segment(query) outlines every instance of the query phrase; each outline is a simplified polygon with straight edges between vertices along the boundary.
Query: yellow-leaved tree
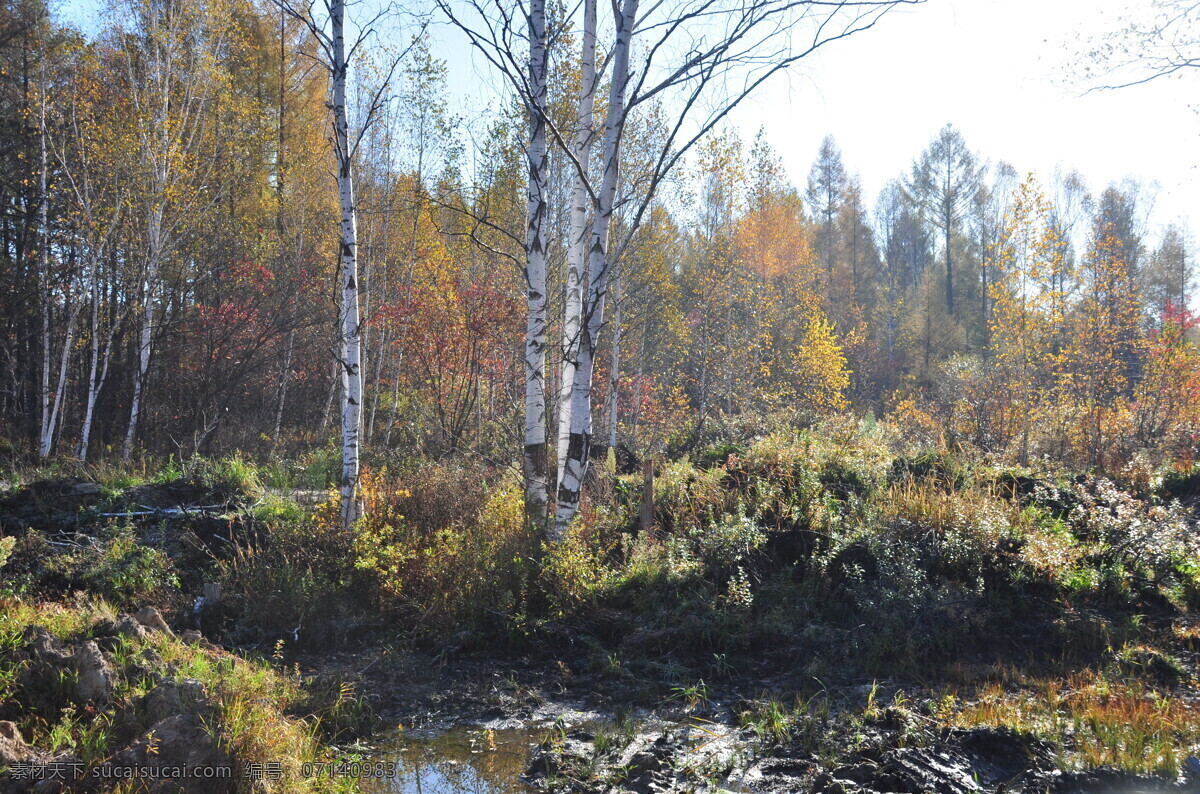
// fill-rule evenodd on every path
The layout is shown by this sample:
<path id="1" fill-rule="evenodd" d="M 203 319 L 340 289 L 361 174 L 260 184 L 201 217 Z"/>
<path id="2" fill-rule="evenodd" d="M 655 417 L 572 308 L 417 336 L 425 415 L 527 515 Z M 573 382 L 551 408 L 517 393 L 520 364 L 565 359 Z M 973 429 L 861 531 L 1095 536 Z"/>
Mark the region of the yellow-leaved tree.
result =
<path id="1" fill-rule="evenodd" d="M 1069 339 L 1058 359 L 1058 397 L 1069 404 L 1076 417 L 1075 450 L 1088 466 L 1104 465 L 1105 442 L 1112 439 L 1122 416 L 1127 413 L 1131 371 L 1141 352 L 1142 340 L 1139 327 L 1140 309 L 1138 293 L 1122 242 L 1109 225 L 1099 227 L 1078 272 L 1080 295 L 1068 319 Z"/>
<path id="2" fill-rule="evenodd" d="M 1021 465 L 1028 462 L 1031 423 L 1049 387 L 1055 330 L 1061 321 L 1058 308 L 1062 303 L 1058 286 L 1063 265 L 1059 237 L 1051 220 L 1051 207 L 1031 173 L 1016 190 L 1008 212 L 995 260 L 988 263 L 995 276 L 990 292 L 993 307 L 989 323 L 995 387 L 1003 389 L 1003 406 L 997 419 L 1000 440 L 1018 440 Z"/>
<path id="3" fill-rule="evenodd" d="M 809 322 L 794 360 L 794 365 L 788 373 L 788 384 L 794 391 L 794 401 L 797 407 L 819 413 L 825 413 L 845 409 L 847 405 L 845 393 L 850 381 L 850 374 L 844 352 L 835 335 L 832 323 L 822 315 L 818 315 Z"/>

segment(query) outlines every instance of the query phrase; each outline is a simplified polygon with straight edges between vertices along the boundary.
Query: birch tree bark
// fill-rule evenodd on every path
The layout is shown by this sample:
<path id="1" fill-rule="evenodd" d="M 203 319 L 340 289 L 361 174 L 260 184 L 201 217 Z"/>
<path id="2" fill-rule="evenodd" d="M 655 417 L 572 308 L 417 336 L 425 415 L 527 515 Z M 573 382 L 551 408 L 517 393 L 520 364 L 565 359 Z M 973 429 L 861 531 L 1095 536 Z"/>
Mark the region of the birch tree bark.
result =
<path id="1" fill-rule="evenodd" d="M 107 379 L 115 333 L 120 323 L 120 319 L 116 317 L 111 318 L 102 354 L 99 338 L 99 329 L 101 305 L 98 288 L 93 278 L 91 316 L 89 372 L 84 414 L 76 455 L 82 462 L 87 459 L 96 406 L 101 391 Z"/>
<path id="2" fill-rule="evenodd" d="M 122 460 L 130 460 L 141 416 L 143 395 L 148 374 L 155 321 L 155 294 L 158 282 L 161 262 L 161 227 L 162 213 L 160 207 L 155 207 L 150 214 L 148 231 L 149 249 L 143 278 L 141 302 L 141 322 L 137 343 L 136 369 L 134 377 L 129 420 L 122 450 Z"/>
<path id="3" fill-rule="evenodd" d="M 47 174 L 48 170 L 47 144 L 46 137 L 45 56 L 44 46 L 39 58 L 39 151 L 40 157 L 39 180 L 39 217 L 40 233 L 38 266 L 42 345 L 42 362 L 39 394 L 41 410 L 38 454 L 41 459 L 49 456 L 52 443 L 54 418 L 51 412 L 50 379 L 52 348 L 51 333 L 52 293 L 49 281 L 49 244 L 50 240 L 48 216 L 49 199 Z"/>
<path id="4" fill-rule="evenodd" d="M 363 511 L 359 492 L 363 389 L 362 366 L 363 330 L 360 312 L 358 274 L 357 227 L 353 166 L 356 149 L 384 103 L 383 99 L 399 61 L 412 49 L 411 45 L 394 58 L 374 91 L 357 126 L 356 135 L 351 137 L 347 99 L 347 88 L 350 59 L 374 29 L 372 25 L 384 15 L 382 11 L 360 28 L 357 37 L 348 48 L 346 40 L 346 0 L 325 0 L 329 29 L 312 17 L 312 3 L 292 3 L 287 0 L 275 0 L 276 5 L 285 13 L 303 24 L 319 45 L 330 77 L 330 85 L 334 152 L 337 165 L 337 184 L 341 217 L 340 228 L 337 341 L 335 346 L 336 384 L 341 384 L 342 469 L 340 483 L 341 520 L 343 531 L 350 532 Z"/>
<path id="5" fill-rule="evenodd" d="M 526 483 L 526 510 L 531 521 L 539 527 L 545 523 L 548 511 L 547 440 L 545 369 L 547 326 L 547 243 L 545 231 L 547 208 L 547 147 L 546 128 L 547 68 L 545 0 L 531 0 L 529 14 L 529 120 L 528 175 L 525 248 L 526 255 L 525 274 L 527 285 L 527 319 L 524 350 L 525 422 L 523 465 Z"/>
<path id="6" fill-rule="evenodd" d="M 570 432 L 558 490 L 555 521 L 549 536 L 551 541 L 562 541 L 577 509 L 588 462 L 592 432 L 592 406 L 591 397 L 596 349 L 604 319 L 604 308 L 609 276 L 608 241 L 619 172 L 620 140 L 625 121 L 631 39 L 637 15 L 638 0 L 624 0 L 617 20 L 615 45 L 612 56 L 613 72 L 606 118 L 603 159 L 604 171 L 593 224 L 589 257 L 589 285 L 578 349 L 578 363 L 572 382 Z"/>
<path id="7" fill-rule="evenodd" d="M 618 441 L 618 420 L 620 369 L 620 361 L 622 334 L 622 280 L 620 272 L 614 274 L 614 316 L 609 389 L 609 404 L 608 409 L 609 429 L 608 447 L 615 451 Z"/>
<path id="8" fill-rule="evenodd" d="M 331 26 L 331 61 L 335 151 L 337 159 L 337 178 L 341 216 L 340 271 L 342 293 L 341 298 L 339 360 L 342 389 L 342 469 L 340 486 L 342 527 L 349 532 L 361 514 L 358 488 L 360 469 L 360 447 L 362 382 L 357 259 L 357 234 L 352 161 L 346 100 L 347 63 L 344 31 L 345 19 L 345 0 L 331 0 L 329 7 Z"/>
<path id="9" fill-rule="evenodd" d="M 594 101 L 597 81 L 596 66 L 596 33 L 597 15 L 596 0 L 584 0 L 584 11 L 581 59 L 581 80 L 577 111 L 577 125 L 571 151 L 578 167 L 573 178 L 564 309 L 563 344 L 557 443 L 558 478 L 557 485 L 561 487 L 569 445 L 572 404 L 571 398 L 578 355 L 578 346 L 583 314 L 582 285 L 586 281 L 587 223 L 590 203 L 587 184 L 594 133 Z"/>
<path id="10" fill-rule="evenodd" d="M 334 153 L 337 163 L 337 196 L 341 211 L 341 235 L 338 245 L 337 331 L 334 355 L 337 374 L 329 396 L 341 384 L 342 470 L 340 489 L 342 529 L 348 533 L 362 514 L 359 484 L 362 429 L 362 320 L 359 308 L 358 210 L 354 198 L 354 153 L 383 103 L 383 96 L 398 65 L 411 46 L 394 59 L 367 104 L 355 135 L 351 137 L 347 93 L 350 59 L 374 29 L 371 25 L 384 15 L 382 11 L 359 29 L 358 36 L 347 48 L 346 33 L 346 0 L 326 0 L 324 5 L 328 14 L 328 28 L 312 16 L 312 3 L 274 0 L 282 12 L 304 24 L 322 51 L 325 66 L 330 78 L 330 107 L 334 124 Z"/>

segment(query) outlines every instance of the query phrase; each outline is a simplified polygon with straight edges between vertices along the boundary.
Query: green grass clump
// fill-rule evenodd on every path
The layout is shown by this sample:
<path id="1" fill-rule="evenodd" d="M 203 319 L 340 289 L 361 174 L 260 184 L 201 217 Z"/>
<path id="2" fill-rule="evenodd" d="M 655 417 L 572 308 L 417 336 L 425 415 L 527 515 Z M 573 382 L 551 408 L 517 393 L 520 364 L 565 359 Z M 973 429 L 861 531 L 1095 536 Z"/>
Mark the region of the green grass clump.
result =
<path id="1" fill-rule="evenodd" d="M 23 635 L 29 626 L 41 626 L 68 646 L 84 641 L 115 616 L 111 607 L 101 600 L 87 600 L 76 604 L 30 601 L 7 597 L 0 600 L 0 718 L 16 720 L 23 734 L 38 751 L 73 754 L 87 764 L 100 763 L 150 728 L 132 706 L 154 686 L 146 676 L 147 659 L 154 673 L 176 679 L 194 678 L 201 683 L 214 716 L 207 727 L 219 747 L 235 761 L 235 774 L 232 783 L 238 791 L 253 791 L 253 782 L 239 773 L 253 764 L 277 763 L 283 776 L 276 791 L 353 791 L 355 783 L 348 779 L 326 781 L 302 774 L 304 763 L 335 758 L 334 753 L 322 745 L 322 724 L 331 720 L 367 719 L 344 697 L 329 703 L 305 690 L 301 677 L 273 669 L 268 663 L 240 658 L 226 652 L 185 644 L 177 638 L 153 632 L 141 640 L 127 639 L 108 644 L 107 658 L 115 674 L 113 692 L 107 704 L 75 703 L 73 674 L 66 667 L 48 679 L 21 676 Z M 287 712 L 294 704 L 325 703 L 319 714 L 299 707 L 294 717 Z"/>

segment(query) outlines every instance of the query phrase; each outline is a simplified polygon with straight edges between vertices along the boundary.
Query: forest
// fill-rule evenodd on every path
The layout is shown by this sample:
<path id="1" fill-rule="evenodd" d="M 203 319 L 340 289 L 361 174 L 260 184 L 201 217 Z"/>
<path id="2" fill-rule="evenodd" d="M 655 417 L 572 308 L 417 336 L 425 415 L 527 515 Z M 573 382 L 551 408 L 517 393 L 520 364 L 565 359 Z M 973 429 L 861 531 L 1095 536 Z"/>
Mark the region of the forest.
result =
<path id="1" fill-rule="evenodd" d="M 0 791 L 558 791 L 1065 792 L 1200 791 L 1200 342 L 1195 245 L 1185 218 L 1161 217 L 1147 181 L 1090 184 L 1081 171 L 1025 172 L 980 150 L 947 122 L 877 191 L 828 135 L 799 174 L 784 167 L 785 130 L 743 128 L 738 113 L 768 79 L 864 35 L 887 37 L 891 18 L 922 0 L 613 0 L 438 0 L 409 7 L 324 0 L 105 0 L 90 23 L 43 0 L 0 0 L 0 771 Z M 1135 63 L 1145 70 L 1109 89 L 1188 72 L 1200 33 L 1200 9 L 1186 0 L 1152 0 L 1152 18 L 1085 54 L 1098 72 Z M 470 56 L 492 101 L 465 105 L 451 62 Z"/>

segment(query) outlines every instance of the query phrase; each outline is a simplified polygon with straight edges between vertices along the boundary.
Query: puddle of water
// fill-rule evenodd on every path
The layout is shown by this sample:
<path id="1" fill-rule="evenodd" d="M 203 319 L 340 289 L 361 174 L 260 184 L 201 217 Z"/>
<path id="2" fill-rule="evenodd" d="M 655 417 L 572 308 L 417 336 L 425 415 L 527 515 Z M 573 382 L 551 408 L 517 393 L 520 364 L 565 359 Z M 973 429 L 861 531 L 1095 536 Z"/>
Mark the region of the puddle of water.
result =
<path id="1" fill-rule="evenodd" d="M 528 794 L 535 790 L 519 778 L 529 763 L 532 747 L 545 733 L 528 730 L 497 730 L 492 733 L 494 745 L 489 745 L 484 731 L 478 728 L 458 727 L 436 735 L 425 737 L 407 736 L 381 747 L 372 762 L 383 761 L 385 775 L 360 781 L 359 790 L 371 794 Z"/>
<path id="2" fill-rule="evenodd" d="M 533 747 L 546 736 L 548 725 L 486 730 L 481 726 L 458 726 L 440 733 L 405 734 L 381 746 L 364 761 L 364 768 L 372 768 L 374 776 L 360 779 L 358 790 L 370 794 L 531 794 L 537 790 L 521 779 L 530 762 Z M 685 728 L 687 750 L 673 761 L 699 768 L 713 765 L 720 766 L 737 752 L 738 734 L 726 726 L 699 720 L 684 722 L 649 722 L 641 726 L 638 739 L 626 752 L 635 753 L 665 731 Z M 595 729 L 603 723 L 586 719 L 569 727 Z M 747 790 L 737 782 L 729 782 L 719 791 L 738 792 Z M 594 717 L 579 711 L 572 716 Z"/>

